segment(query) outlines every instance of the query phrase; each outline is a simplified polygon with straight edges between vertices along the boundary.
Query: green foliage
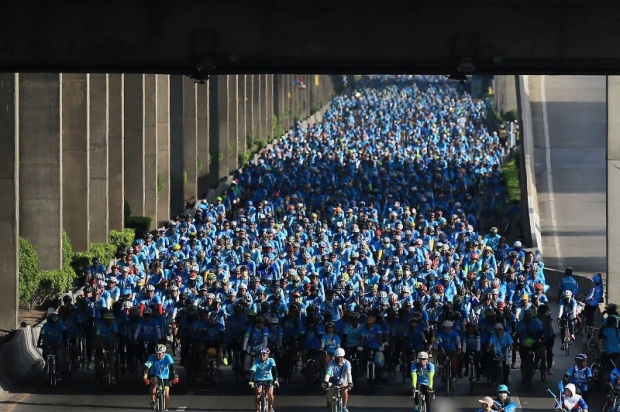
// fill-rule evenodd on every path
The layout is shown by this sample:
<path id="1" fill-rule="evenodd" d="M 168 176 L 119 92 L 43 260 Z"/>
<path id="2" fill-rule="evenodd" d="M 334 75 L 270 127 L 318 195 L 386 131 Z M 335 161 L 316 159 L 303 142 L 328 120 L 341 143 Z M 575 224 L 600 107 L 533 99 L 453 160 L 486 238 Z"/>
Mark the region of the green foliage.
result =
<path id="1" fill-rule="evenodd" d="M 517 110 L 514 109 L 509 111 L 505 113 L 503 117 L 505 121 L 509 122 L 513 122 L 517 120 L 518 118 L 518 114 Z"/>
<path id="2" fill-rule="evenodd" d="M 183 171 L 183 180 L 184 184 L 187 184 L 188 180 L 188 173 L 185 171 Z"/>
<path id="3" fill-rule="evenodd" d="M 33 245 L 24 238 L 20 237 L 19 240 L 19 292 L 20 302 L 26 304 L 30 305 L 36 295 L 39 286 L 38 269 L 38 255 Z"/>
<path id="4" fill-rule="evenodd" d="M 109 243 L 113 244 L 116 249 L 122 248 L 126 248 L 132 245 L 132 244 L 135 239 L 135 230 L 127 228 L 122 231 L 110 230 L 108 235 Z"/>
<path id="5" fill-rule="evenodd" d="M 163 179 L 159 173 L 157 176 L 157 195 L 159 195 L 162 193 L 165 186 Z"/>
<path id="6" fill-rule="evenodd" d="M 273 117 L 272 129 L 272 133 L 271 138 L 277 138 L 281 137 L 284 133 L 284 128 L 281 124 L 277 116 L 275 114 Z"/>
<path id="7" fill-rule="evenodd" d="M 204 168 L 204 165 L 201 159 L 197 159 L 197 170 L 198 172 L 202 172 Z"/>
<path id="8" fill-rule="evenodd" d="M 249 162 L 253 155 L 253 153 L 249 151 L 244 152 L 246 153 L 240 153 L 238 156 L 238 166 L 241 167 L 245 165 Z"/>
<path id="9" fill-rule="evenodd" d="M 288 108 L 284 111 L 284 118 L 287 119 L 291 119 L 293 118 L 293 114 L 292 109 Z"/>
<path id="10" fill-rule="evenodd" d="M 135 229 L 135 238 L 142 238 L 150 231 L 152 218 L 145 216 L 132 216 L 126 220 L 125 225 L 126 228 Z"/>
<path id="11" fill-rule="evenodd" d="M 513 201 L 521 202 L 521 190 L 520 186 L 518 160 L 518 156 L 514 156 L 502 169 L 502 174 L 503 178 L 506 183 L 508 192 L 508 200 L 512 202 Z"/>

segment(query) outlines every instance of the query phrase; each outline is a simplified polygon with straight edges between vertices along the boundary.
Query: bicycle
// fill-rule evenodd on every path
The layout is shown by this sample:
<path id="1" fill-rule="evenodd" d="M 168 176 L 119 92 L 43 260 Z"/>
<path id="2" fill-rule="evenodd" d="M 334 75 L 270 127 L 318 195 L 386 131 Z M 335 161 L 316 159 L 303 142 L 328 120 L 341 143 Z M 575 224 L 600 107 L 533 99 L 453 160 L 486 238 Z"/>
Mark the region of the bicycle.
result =
<path id="1" fill-rule="evenodd" d="M 351 365 L 351 371 L 353 380 L 353 384 L 355 387 L 358 383 L 358 377 L 360 373 L 360 361 L 359 354 L 354 347 L 349 350 L 350 355 L 349 357 L 349 361 Z"/>
<path id="2" fill-rule="evenodd" d="M 268 398 L 268 391 L 271 386 L 271 381 L 261 381 L 255 383 L 257 390 L 260 388 L 259 405 L 258 412 L 270 412 Z"/>
<path id="3" fill-rule="evenodd" d="M 588 338 L 584 343 L 582 349 L 582 353 L 584 353 L 591 359 L 596 359 L 600 354 L 600 349 L 598 345 L 596 337 L 597 335 L 598 328 L 587 326 L 586 331 Z"/>
<path id="4" fill-rule="evenodd" d="M 572 340 L 568 323 L 568 319 L 563 318 L 561 319 L 560 320 L 560 328 L 564 331 L 562 339 L 562 350 L 564 350 L 566 355 L 570 355 L 570 348 L 572 341 Z"/>
<path id="5" fill-rule="evenodd" d="M 376 350 L 370 349 L 368 353 L 368 358 L 366 364 L 366 376 L 368 384 L 369 393 L 372 393 L 375 385 L 377 384 L 376 370 L 376 366 L 375 361 Z"/>
<path id="6" fill-rule="evenodd" d="M 467 375 L 469 379 L 469 389 L 470 395 L 473 395 L 477 386 L 476 375 L 476 371 L 474 357 L 474 353 L 468 351 L 466 354 L 465 366 Z"/>
<path id="7" fill-rule="evenodd" d="M 415 399 L 416 395 L 418 395 L 419 403 L 418 402 L 419 407 L 418 412 L 426 412 L 427 410 L 427 406 L 426 393 L 423 391 L 418 389 L 414 389 L 413 392 L 413 398 Z M 432 394 L 432 399 L 435 399 L 435 395 L 433 391 Z"/>
<path id="8" fill-rule="evenodd" d="M 329 389 L 334 389 L 334 393 L 333 400 L 334 400 L 332 412 L 343 412 L 344 405 L 343 404 L 343 399 L 342 394 L 343 386 L 340 384 L 335 384 L 330 386 L 329 385 Z"/>
<path id="9" fill-rule="evenodd" d="M 533 346 L 527 348 L 526 356 L 521 359 L 521 365 L 522 385 L 527 387 L 527 389 L 531 389 L 533 380 L 535 363 L 535 350 Z"/>
<path id="10" fill-rule="evenodd" d="M 49 380 L 50 386 L 57 386 L 57 380 L 56 361 L 56 357 L 52 350 L 50 350 L 50 351 L 47 355 L 46 360 L 47 358 L 47 369 Z"/>
<path id="11" fill-rule="evenodd" d="M 602 408 L 602 412 L 616 412 L 620 410 L 620 387 L 615 386 L 609 381 L 608 385 L 610 389 L 609 393 L 607 394 L 605 402 Z"/>
<path id="12" fill-rule="evenodd" d="M 443 350 L 441 352 L 444 358 L 441 364 L 441 371 L 440 375 L 442 376 L 442 380 L 446 385 L 446 396 L 450 396 L 450 391 L 452 388 L 452 364 L 450 356 Z"/>
<path id="13" fill-rule="evenodd" d="M 88 352 L 85 335 L 78 335 L 77 341 L 78 349 L 78 362 L 81 367 L 83 373 L 85 372 L 88 362 Z"/>
<path id="14" fill-rule="evenodd" d="M 546 347 L 544 342 L 536 346 L 535 353 L 535 364 L 540 365 L 539 369 L 540 371 L 541 382 L 546 382 L 547 366 Z"/>
<path id="15" fill-rule="evenodd" d="M 201 357 L 201 361 L 200 365 L 203 372 L 204 383 L 206 387 L 211 387 L 216 381 L 219 373 L 219 369 L 217 365 L 217 349 L 213 347 L 209 347 L 207 350 L 206 355 L 203 353 Z"/>
<path id="16" fill-rule="evenodd" d="M 162 412 L 166 411 L 167 407 L 166 402 L 164 382 L 164 379 L 159 378 L 156 376 L 151 377 L 151 383 L 156 385 L 156 391 L 155 404 L 153 410 L 157 412 Z"/>
<path id="17" fill-rule="evenodd" d="M 112 383 L 112 376 L 109 359 L 109 354 L 107 349 L 103 348 L 101 354 L 102 358 L 102 362 L 101 377 L 105 387 L 109 387 Z"/>

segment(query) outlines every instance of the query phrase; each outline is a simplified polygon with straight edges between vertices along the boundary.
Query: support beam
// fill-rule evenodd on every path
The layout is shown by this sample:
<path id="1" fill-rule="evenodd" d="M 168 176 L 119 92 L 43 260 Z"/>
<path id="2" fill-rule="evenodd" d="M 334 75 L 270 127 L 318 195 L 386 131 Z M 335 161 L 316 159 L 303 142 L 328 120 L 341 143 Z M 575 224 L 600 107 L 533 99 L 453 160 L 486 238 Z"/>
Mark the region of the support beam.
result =
<path id="1" fill-rule="evenodd" d="M 145 216 L 145 152 L 144 129 L 144 74 L 125 74 L 124 79 L 124 114 L 125 174 L 124 178 L 125 186 L 125 198 L 129 205 L 132 215 L 137 216 Z"/>
<path id="2" fill-rule="evenodd" d="M 108 191 L 109 229 L 120 231 L 124 229 L 124 199 L 125 191 L 124 176 L 125 172 L 124 151 L 124 74 L 109 74 L 108 83 L 109 116 L 108 157 L 108 164 L 109 176 Z"/>
<path id="3" fill-rule="evenodd" d="M 143 99 L 144 113 L 144 162 L 145 208 L 144 215 L 150 217 L 152 221 L 151 229 L 155 228 L 157 224 L 157 210 L 158 206 L 157 195 L 157 158 L 158 154 L 157 141 L 157 111 L 156 88 L 156 74 L 144 74 L 144 95 Z"/>
<path id="4" fill-rule="evenodd" d="M 61 92 L 60 84 L 62 75 L 47 73 L 25 73 L 19 75 L 18 106 L 19 130 L 19 174 L 21 178 L 19 188 L 19 234 L 34 245 L 39 257 L 39 268 L 43 270 L 59 270 L 62 266 L 62 234 L 63 230 L 62 181 Z"/>
<path id="5" fill-rule="evenodd" d="M 217 180 L 227 176 L 229 170 L 228 163 L 228 142 L 230 130 L 229 126 L 229 122 L 231 118 L 229 114 L 230 105 L 229 104 L 230 93 L 229 84 L 231 75 L 217 76 L 217 118 L 216 145 L 211 146 L 219 148 L 215 154 L 218 167 Z"/>
<path id="6" fill-rule="evenodd" d="M 0 256 L 0 288 L 3 292 L 0 302 L 0 329 L 11 330 L 17 327 L 19 310 L 19 171 L 18 167 L 19 157 L 18 102 L 18 74 L 8 74 L 0 74 L 0 125 L 4 137 L 0 139 L 0 192 L 3 200 L 0 204 L 0 241 L 3 246 L 3 252 Z"/>
<path id="7" fill-rule="evenodd" d="M 90 160 L 90 188 L 89 193 L 90 243 L 108 243 L 109 216 L 109 188 L 108 129 L 108 112 L 109 108 L 108 91 L 108 74 L 90 74 L 89 101 L 89 132 L 90 140 L 89 144 Z"/>
<path id="8" fill-rule="evenodd" d="M 248 98 L 247 93 L 247 86 L 246 81 L 247 75 L 238 75 L 238 122 L 237 145 L 237 168 L 242 167 L 244 159 L 245 159 L 247 135 L 247 113 L 246 115 Z"/>
<path id="9" fill-rule="evenodd" d="M 170 189 L 170 206 L 171 214 L 176 214 L 182 212 L 184 205 L 183 201 L 184 199 L 184 150 L 183 146 L 184 142 L 184 109 L 183 76 L 170 76 Z"/>
<path id="10" fill-rule="evenodd" d="M 271 136 L 273 138 L 278 138 L 281 136 L 274 136 L 273 127 L 274 112 L 274 91 L 275 93 L 274 85 L 274 81 L 275 75 L 269 74 L 265 76 L 265 92 L 264 103 L 262 104 L 264 113 L 265 119 L 266 119 L 265 128 L 267 136 Z"/>
<path id="11" fill-rule="evenodd" d="M 156 113 L 157 121 L 157 175 L 158 193 L 157 222 L 162 221 L 169 220 L 171 216 L 170 205 L 170 196 L 171 192 L 170 187 L 170 75 L 157 75 L 156 84 L 156 99 L 157 109 Z"/>
<path id="12" fill-rule="evenodd" d="M 238 155 L 238 133 L 239 129 L 238 125 L 239 117 L 238 109 L 239 105 L 238 80 L 239 75 L 228 75 L 228 85 L 229 89 L 228 94 L 228 137 L 227 141 L 228 149 L 228 167 L 225 174 L 227 175 L 237 169 Z"/>
<path id="13" fill-rule="evenodd" d="M 197 108 L 197 166 L 198 178 L 197 189 L 199 198 L 204 198 L 208 192 L 209 188 L 209 156 L 210 130 L 209 126 L 210 114 L 209 95 L 210 87 L 208 83 L 197 85 L 197 98 L 196 102 Z"/>
<path id="14" fill-rule="evenodd" d="M 607 83 L 607 205 L 607 269 L 606 284 L 607 302 L 616 302 L 620 297 L 620 256 L 617 252 L 620 247 L 620 234 L 616 228 L 620 227 L 620 216 L 617 209 L 620 199 L 620 159 L 620 115 L 620 76 L 607 76 Z"/>
<path id="15" fill-rule="evenodd" d="M 81 73 L 64 73 L 62 77 L 61 91 L 62 107 L 62 151 L 63 205 L 64 227 L 75 251 L 87 251 L 90 243 L 89 194 L 90 181 L 89 146 L 89 111 L 88 107 L 89 85 L 89 75 Z"/>
<path id="16" fill-rule="evenodd" d="M 195 202 L 197 195 L 197 113 L 196 99 L 197 100 L 197 86 L 191 78 L 184 75 L 183 80 L 183 180 L 184 184 L 183 199 L 185 206 L 185 202 Z"/>

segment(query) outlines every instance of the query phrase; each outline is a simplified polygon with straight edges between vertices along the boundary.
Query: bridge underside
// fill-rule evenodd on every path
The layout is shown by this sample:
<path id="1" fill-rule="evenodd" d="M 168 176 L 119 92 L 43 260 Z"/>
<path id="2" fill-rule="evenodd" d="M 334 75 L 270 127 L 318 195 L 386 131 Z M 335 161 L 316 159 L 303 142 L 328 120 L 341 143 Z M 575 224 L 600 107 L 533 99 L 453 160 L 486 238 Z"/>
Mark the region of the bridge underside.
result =
<path id="1" fill-rule="evenodd" d="M 40 71 L 67 72 L 121 72 L 190 74 L 255 73 L 341 73 L 404 72 L 454 74 L 459 66 L 465 72 L 504 74 L 620 73 L 619 31 L 620 7 L 617 2 L 604 0 L 549 1 L 505 0 L 424 1 L 402 0 L 385 1 L 367 0 L 269 0 L 255 1 L 229 0 L 188 0 L 174 1 L 152 0 L 49 1 L 34 0 L 27 2 L 4 2 L 0 19 L 0 71 L 11 72 Z"/>

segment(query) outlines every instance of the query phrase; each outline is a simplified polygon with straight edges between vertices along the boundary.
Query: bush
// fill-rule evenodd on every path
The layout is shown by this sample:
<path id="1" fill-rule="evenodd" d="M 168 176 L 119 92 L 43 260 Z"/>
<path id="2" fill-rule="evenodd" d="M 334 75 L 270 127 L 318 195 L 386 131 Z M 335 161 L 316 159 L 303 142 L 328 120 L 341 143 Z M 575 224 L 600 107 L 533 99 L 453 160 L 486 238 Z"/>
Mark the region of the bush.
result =
<path id="1" fill-rule="evenodd" d="M 121 232 L 114 230 L 110 230 L 108 235 L 110 244 L 114 245 L 116 249 L 120 248 L 124 249 L 132 245 L 135 238 L 135 230 L 128 228 Z"/>
<path id="2" fill-rule="evenodd" d="M 37 291 L 39 284 L 38 255 L 33 245 L 25 239 L 21 237 L 19 239 L 19 294 L 20 302 L 31 307 L 31 303 Z"/>
<path id="3" fill-rule="evenodd" d="M 509 110 L 509 111 L 505 113 L 503 117 L 505 121 L 509 122 L 513 122 L 517 120 L 518 118 L 518 114 L 517 110 L 513 109 L 514 110 Z"/>
<path id="4" fill-rule="evenodd" d="M 521 202 L 521 191 L 519 178 L 518 159 L 517 157 L 513 157 L 502 169 L 502 176 L 506 183 L 508 192 L 508 200 L 512 202 L 513 201 Z"/>
<path id="5" fill-rule="evenodd" d="M 138 239 L 144 238 L 147 233 L 150 232 L 151 224 L 151 218 L 144 216 L 131 216 L 126 220 L 125 225 L 126 228 L 135 229 L 135 238 Z"/>

